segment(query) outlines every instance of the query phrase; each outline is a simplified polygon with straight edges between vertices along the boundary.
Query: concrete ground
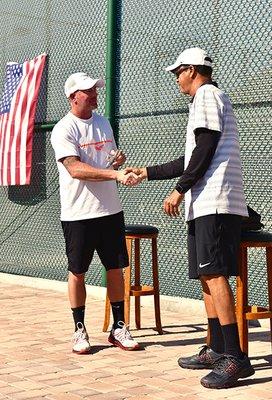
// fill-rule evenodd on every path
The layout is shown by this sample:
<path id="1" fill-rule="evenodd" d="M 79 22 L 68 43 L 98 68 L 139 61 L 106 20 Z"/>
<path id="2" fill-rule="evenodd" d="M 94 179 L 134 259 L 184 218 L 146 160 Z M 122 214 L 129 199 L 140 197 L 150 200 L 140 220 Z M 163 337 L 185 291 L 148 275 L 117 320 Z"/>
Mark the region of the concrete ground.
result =
<path id="1" fill-rule="evenodd" d="M 153 308 L 149 306 L 142 307 L 142 321 L 143 329 L 135 331 L 132 317 L 131 331 L 134 337 L 141 343 L 143 350 L 135 352 L 126 352 L 111 346 L 107 341 L 108 334 L 102 332 L 104 301 L 88 295 L 86 323 L 93 348 L 90 355 L 76 355 L 71 352 L 71 337 L 73 326 L 69 305 L 66 294 L 53 290 L 20 286 L 20 275 L 15 283 L 0 282 L 0 399 L 19 399 L 76 400 L 80 399 L 103 400 L 179 400 L 205 400 L 222 399 L 241 400 L 272 399 L 272 361 L 270 337 L 268 327 L 260 327 L 250 328 L 250 339 L 249 354 L 256 371 L 254 376 L 240 381 L 236 387 L 228 389 L 214 390 L 203 388 L 198 381 L 207 371 L 193 371 L 181 369 L 177 363 L 177 357 L 190 355 L 199 351 L 199 347 L 205 343 L 206 324 L 202 313 L 186 308 L 179 312 L 162 311 L 162 322 L 165 335 L 158 335 L 152 328 L 154 324 Z"/>

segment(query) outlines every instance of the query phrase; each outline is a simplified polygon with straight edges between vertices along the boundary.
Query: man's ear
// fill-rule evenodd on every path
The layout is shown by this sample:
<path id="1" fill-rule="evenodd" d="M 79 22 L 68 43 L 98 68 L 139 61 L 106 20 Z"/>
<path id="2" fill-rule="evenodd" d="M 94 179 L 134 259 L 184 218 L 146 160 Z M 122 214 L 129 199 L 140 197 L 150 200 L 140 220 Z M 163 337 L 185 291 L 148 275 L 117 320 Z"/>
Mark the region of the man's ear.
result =
<path id="1" fill-rule="evenodd" d="M 70 100 L 71 102 L 75 102 L 76 100 L 75 93 L 72 93 L 70 96 Z"/>
<path id="2" fill-rule="evenodd" d="M 197 70 L 196 70 L 195 66 L 192 65 L 188 68 L 190 68 L 190 76 L 193 78 L 195 78 L 197 74 Z"/>

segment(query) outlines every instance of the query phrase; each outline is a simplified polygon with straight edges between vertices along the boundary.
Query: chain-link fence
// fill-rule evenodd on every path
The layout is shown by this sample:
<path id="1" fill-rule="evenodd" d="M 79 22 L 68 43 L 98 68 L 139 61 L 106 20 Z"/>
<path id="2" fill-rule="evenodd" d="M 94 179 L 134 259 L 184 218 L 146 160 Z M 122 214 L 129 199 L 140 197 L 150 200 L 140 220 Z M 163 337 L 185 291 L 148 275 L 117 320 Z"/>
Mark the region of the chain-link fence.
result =
<path id="1" fill-rule="evenodd" d="M 262 215 L 262 220 L 268 230 L 272 225 L 270 205 L 271 199 L 271 84 L 272 80 L 269 54 L 271 35 L 270 1 L 200 0 L 194 3 L 187 0 L 181 1 L 124 0 L 119 2 L 121 15 L 120 22 L 121 36 L 117 74 L 118 81 L 116 117 L 119 121 L 119 144 L 128 156 L 128 164 L 140 166 L 169 161 L 183 153 L 189 98 L 180 95 L 173 76 L 163 70 L 184 48 L 196 46 L 205 48 L 213 59 L 215 67 L 214 77 L 220 87 L 228 93 L 233 103 L 238 122 L 247 202 Z M 106 60 L 107 6 L 106 1 L 47 0 L 42 3 L 33 1 L 4 0 L 0 3 L 2 34 L 0 41 L 0 76 L 3 83 L 5 63 L 9 61 L 22 61 L 44 52 L 49 53 L 46 94 L 39 104 L 38 120 L 54 121 L 60 118 L 68 111 L 68 104 L 63 93 L 63 83 L 69 74 L 83 69 L 93 76 L 105 76 Z M 2 214 L 0 218 L 0 271 L 5 272 L 66 280 L 66 262 L 63 239 L 59 221 L 58 177 L 50 141 L 50 132 L 37 132 L 34 137 L 33 172 L 31 187 L 0 188 L 0 197 Z M 127 223 L 153 224 L 159 228 L 159 260 L 161 293 L 196 298 L 200 298 L 200 287 L 187 279 L 186 227 L 183 217 L 173 220 L 162 213 L 162 202 L 175 185 L 175 180 L 160 182 L 145 182 L 134 188 L 119 187 Z M 250 292 L 253 300 L 266 305 L 265 257 L 262 250 L 251 250 L 250 255 Z M 97 256 L 88 274 L 88 283 L 99 285 L 101 281 L 101 267 Z M 143 279 L 149 284 L 150 268 L 147 244 L 143 248 Z M 101 90 L 99 110 L 103 114 L 105 93 Z"/>

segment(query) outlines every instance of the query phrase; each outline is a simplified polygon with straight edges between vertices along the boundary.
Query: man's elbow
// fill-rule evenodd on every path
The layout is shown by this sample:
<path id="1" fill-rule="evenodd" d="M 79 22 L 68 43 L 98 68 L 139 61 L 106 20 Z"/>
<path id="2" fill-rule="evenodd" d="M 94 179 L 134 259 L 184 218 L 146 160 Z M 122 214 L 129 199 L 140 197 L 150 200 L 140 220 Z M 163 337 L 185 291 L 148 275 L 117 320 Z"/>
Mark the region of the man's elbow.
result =
<path id="1" fill-rule="evenodd" d="M 78 171 L 79 170 L 73 167 L 69 167 L 71 168 L 67 168 L 67 170 L 70 175 L 73 179 L 80 179 L 80 172 Z"/>
<path id="2" fill-rule="evenodd" d="M 71 177 L 74 179 L 79 179 L 78 176 L 78 174 L 76 172 L 72 171 L 73 172 L 69 172 Z"/>

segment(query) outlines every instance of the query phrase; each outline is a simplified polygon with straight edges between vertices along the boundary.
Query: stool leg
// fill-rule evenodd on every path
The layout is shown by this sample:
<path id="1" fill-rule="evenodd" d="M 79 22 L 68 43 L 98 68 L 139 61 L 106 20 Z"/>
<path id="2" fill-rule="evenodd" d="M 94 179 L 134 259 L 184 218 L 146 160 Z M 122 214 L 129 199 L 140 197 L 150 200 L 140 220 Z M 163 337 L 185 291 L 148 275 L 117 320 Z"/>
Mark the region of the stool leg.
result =
<path id="1" fill-rule="evenodd" d="M 158 268 L 157 247 L 157 240 L 156 238 L 152 238 L 152 267 L 153 277 L 154 297 L 155 315 L 156 323 L 156 327 L 159 334 L 163 334 L 162 325 L 161 327 L 160 306 L 159 287 L 158 272 Z"/>
<path id="2" fill-rule="evenodd" d="M 266 253 L 267 269 L 268 287 L 268 295 L 269 307 L 269 311 L 272 311 L 272 247 L 266 247 Z M 270 317 L 270 328 L 271 344 L 271 348 L 272 346 L 272 320 Z"/>
<path id="3" fill-rule="evenodd" d="M 129 259 L 129 265 L 124 270 L 124 311 L 125 321 L 124 321 L 126 325 L 129 325 L 130 321 L 130 299 L 131 279 L 131 270 L 132 250 L 132 240 L 130 239 L 126 239 L 126 243 Z"/>
<path id="4" fill-rule="evenodd" d="M 106 332 L 108 329 L 109 324 L 110 320 L 110 301 L 107 293 L 106 297 L 105 306 L 105 314 L 104 319 L 103 332 Z"/>
<path id="5" fill-rule="evenodd" d="M 135 239 L 135 286 L 140 286 L 140 239 Z M 136 327 L 137 329 L 141 329 L 140 315 L 140 296 L 136 296 L 135 299 L 135 319 Z"/>
<path id="6" fill-rule="evenodd" d="M 236 279 L 236 313 L 239 335 L 241 349 L 244 353 L 248 354 L 248 328 L 247 321 L 245 315 L 246 310 L 248 303 L 248 297 L 247 292 L 248 294 L 247 281 L 247 249 L 240 246 L 239 255 L 239 275 Z"/>

